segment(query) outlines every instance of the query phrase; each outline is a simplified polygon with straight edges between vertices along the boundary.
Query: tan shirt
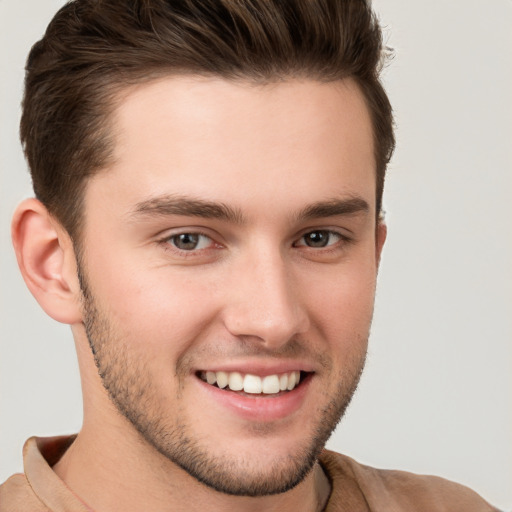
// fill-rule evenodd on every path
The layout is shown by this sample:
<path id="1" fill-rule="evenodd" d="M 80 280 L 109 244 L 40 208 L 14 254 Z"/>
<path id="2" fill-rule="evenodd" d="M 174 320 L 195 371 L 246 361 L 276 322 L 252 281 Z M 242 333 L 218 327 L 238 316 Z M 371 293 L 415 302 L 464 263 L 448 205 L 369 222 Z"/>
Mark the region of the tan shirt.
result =
<path id="1" fill-rule="evenodd" d="M 437 477 L 416 475 L 407 472 L 377 469 L 362 465 L 348 457 L 325 450 L 320 457 L 320 461 L 332 484 L 332 491 L 325 512 L 492 512 L 497 510 L 482 499 L 478 494 L 463 486 Z M 73 442 L 76 436 L 62 436 L 50 438 L 29 438 L 24 447 L 24 474 L 13 475 L 0 488 L 0 512 L 94 512 L 85 503 L 81 501 L 51 469 Z"/>

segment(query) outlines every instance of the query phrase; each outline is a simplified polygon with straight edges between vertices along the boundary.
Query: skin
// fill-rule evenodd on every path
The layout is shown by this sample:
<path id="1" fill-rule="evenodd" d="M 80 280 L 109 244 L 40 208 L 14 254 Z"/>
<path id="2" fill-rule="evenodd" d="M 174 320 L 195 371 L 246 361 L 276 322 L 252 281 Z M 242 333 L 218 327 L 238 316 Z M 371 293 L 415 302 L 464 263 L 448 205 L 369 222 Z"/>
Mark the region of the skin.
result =
<path id="1" fill-rule="evenodd" d="M 386 228 L 375 220 L 375 168 L 370 117 L 359 89 L 351 80 L 327 84 L 293 80 L 261 86 L 194 77 L 172 77 L 133 88 L 124 95 L 113 117 L 116 140 L 114 164 L 91 179 L 86 188 L 79 284 L 74 250 L 68 236 L 34 199 L 23 204 L 14 218 L 13 236 L 23 274 L 35 296 L 49 314 L 72 325 L 80 366 L 84 399 L 84 423 L 79 437 L 53 469 L 93 510 L 179 510 L 187 502 L 187 510 L 320 510 L 328 498 L 329 484 L 315 458 L 349 402 L 363 368 L 372 314 L 378 265 Z M 198 371 L 237 370 L 271 373 L 296 368 L 309 373 L 308 381 L 292 410 L 271 416 L 264 406 L 248 417 L 225 403 L 215 394 L 197 377 Z M 201 234 L 197 248 L 179 249 L 179 234 Z M 205 214 L 204 201 L 225 207 L 230 215 Z M 190 453 L 206 463 L 206 468 L 191 468 Z M 43 231 L 39 244 L 28 241 Z M 311 246 L 321 236 L 327 243 Z"/>

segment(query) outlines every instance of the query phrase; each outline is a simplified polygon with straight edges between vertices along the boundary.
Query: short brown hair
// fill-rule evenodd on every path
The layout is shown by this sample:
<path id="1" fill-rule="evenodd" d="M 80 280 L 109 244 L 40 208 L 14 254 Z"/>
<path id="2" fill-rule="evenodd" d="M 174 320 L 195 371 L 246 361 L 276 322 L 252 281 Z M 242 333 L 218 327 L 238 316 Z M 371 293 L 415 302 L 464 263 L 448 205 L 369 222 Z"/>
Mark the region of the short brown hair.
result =
<path id="1" fill-rule="evenodd" d="M 33 46 L 27 61 L 24 98 L 20 134 L 31 173 L 35 194 L 75 240 L 79 234 L 85 180 L 107 165 L 112 156 L 113 138 L 108 128 L 109 116 L 114 108 L 116 95 L 129 85 L 148 81 L 160 76 L 187 73 L 264 83 L 289 78 L 309 78 L 321 81 L 332 81 L 352 77 L 363 91 L 373 124 L 377 180 L 376 194 L 377 212 L 380 212 L 385 171 L 394 147 L 393 123 L 391 106 L 379 79 L 384 53 L 381 30 L 367 0 L 74 0 L 62 7 L 51 21 L 43 38 Z"/>

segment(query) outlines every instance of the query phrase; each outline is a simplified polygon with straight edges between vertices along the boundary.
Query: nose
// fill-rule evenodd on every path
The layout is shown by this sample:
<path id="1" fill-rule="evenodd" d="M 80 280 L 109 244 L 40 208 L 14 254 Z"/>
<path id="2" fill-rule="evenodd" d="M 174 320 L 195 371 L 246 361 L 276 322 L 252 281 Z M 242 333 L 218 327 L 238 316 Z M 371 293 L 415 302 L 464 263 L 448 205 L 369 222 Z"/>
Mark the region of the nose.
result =
<path id="1" fill-rule="evenodd" d="M 259 254 L 253 255 L 241 262 L 231 275 L 228 297 L 224 310 L 224 322 L 227 329 L 232 335 L 249 339 L 256 339 L 269 349 L 276 349 L 290 341 L 294 336 L 306 332 L 309 327 L 309 320 L 306 308 L 301 299 L 301 294 L 293 274 L 293 270 L 278 251 L 273 255 L 268 251 L 260 251 Z"/>

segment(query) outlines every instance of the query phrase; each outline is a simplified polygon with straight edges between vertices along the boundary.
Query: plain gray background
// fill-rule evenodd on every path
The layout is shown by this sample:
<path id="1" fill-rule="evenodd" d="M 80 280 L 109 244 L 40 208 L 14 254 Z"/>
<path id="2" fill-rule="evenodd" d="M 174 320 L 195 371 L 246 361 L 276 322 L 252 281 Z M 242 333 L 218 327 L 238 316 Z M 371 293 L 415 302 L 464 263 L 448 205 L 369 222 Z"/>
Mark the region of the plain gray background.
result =
<path id="1" fill-rule="evenodd" d="M 328 445 L 370 465 L 439 475 L 467 484 L 502 509 L 512 509 L 512 200 L 512 2 L 508 0 L 376 0 L 373 5 L 386 29 L 388 42 L 397 52 L 384 77 L 396 114 L 398 147 L 389 171 L 385 198 L 389 235 L 382 262 L 368 365 L 355 401 Z M 23 285 L 10 244 L 9 221 L 17 202 L 31 193 L 28 175 L 17 137 L 24 61 L 30 46 L 40 37 L 61 0 L 0 0 L 1 103 L 0 142 L 0 482 L 22 468 L 21 449 L 26 437 L 77 432 L 81 423 L 81 400 L 78 373 L 70 329 L 47 318 Z"/>

